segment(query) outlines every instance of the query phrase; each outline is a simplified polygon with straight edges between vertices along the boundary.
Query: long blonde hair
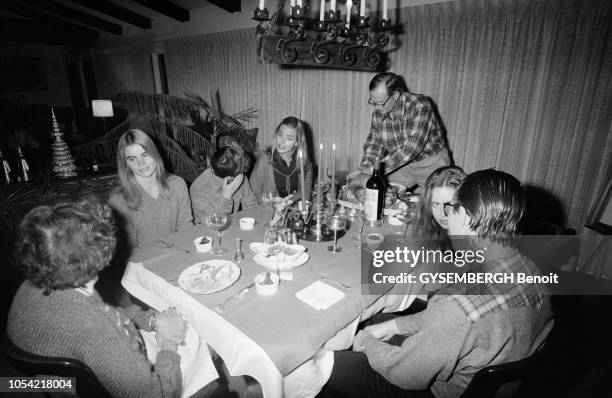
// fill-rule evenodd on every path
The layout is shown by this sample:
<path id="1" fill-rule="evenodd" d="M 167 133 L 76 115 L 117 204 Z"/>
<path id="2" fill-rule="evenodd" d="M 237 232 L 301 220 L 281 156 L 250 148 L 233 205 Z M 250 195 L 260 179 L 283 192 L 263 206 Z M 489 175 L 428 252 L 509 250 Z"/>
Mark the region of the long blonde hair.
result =
<path id="1" fill-rule="evenodd" d="M 167 181 L 167 176 L 164 164 L 160 154 L 152 139 L 144 132 L 138 129 L 131 129 L 124 133 L 121 137 L 118 144 L 117 155 L 117 167 L 121 190 L 129 208 L 134 211 L 139 209 L 142 204 L 142 197 L 139 183 L 137 182 L 133 173 L 127 166 L 125 155 L 125 149 L 130 145 L 136 144 L 141 146 L 156 162 L 156 181 L 160 191 L 160 195 L 165 198 L 169 198 L 169 189 Z"/>
<path id="2" fill-rule="evenodd" d="M 304 159 L 304 163 L 305 165 L 308 159 L 308 154 L 306 138 L 305 133 L 305 127 L 303 121 L 293 116 L 290 116 L 283 119 L 279 124 L 275 130 L 273 142 L 270 148 L 270 159 L 273 159 L 274 153 L 277 147 L 277 142 L 281 133 L 280 134 L 280 130 L 282 126 L 287 126 L 294 129 L 296 131 L 297 141 L 297 145 L 294 151 L 301 149 Z M 299 170 L 299 161 L 296 166 Z"/>

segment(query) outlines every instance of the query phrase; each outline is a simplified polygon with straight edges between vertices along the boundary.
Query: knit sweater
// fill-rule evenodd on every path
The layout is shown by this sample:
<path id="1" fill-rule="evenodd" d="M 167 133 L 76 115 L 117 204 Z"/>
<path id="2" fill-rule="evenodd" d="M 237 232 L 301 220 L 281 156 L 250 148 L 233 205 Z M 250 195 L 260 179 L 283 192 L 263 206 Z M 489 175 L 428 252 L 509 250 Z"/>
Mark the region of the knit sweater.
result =
<path id="1" fill-rule="evenodd" d="M 160 194 L 156 200 L 141 187 L 139 187 L 142 199 L 142 204 L 138 210 L 130 210 L 121 190 L 114 191 L 109 198 L 109 203 L 122 219 L 121 221 L 125 228 L 131 245 L 137 247 L 164 237 L 174 232 L 184 229 L 193 224 L 193 220 L 189 195 L 185 181 L 180 177 L 170 174 L 167 179 L 169 190 L 169 198 L 165 198 Z"/>
<path id="2" fill-rule="evenodd" d="M 521 359 L 530 355 L 543 343 L 553 324 L 549 298 L 545 296 L 541 306 L 517 306 L 504 309 L 496 308 L 476 320 L 470 319 L 467 312 L 452 295 L 437 295 L 430 299 L 427 309 L 419 313 L 394 319 L 401 334 L 407 336 L 401 346 L 391 345 L 379 340 L 367 333 L 361 334 L 363 340 L 353 344 L 362 345 L 371 367 L 393 384 L 408 390 L 424 390 L 429 388 L 437 398 L 451 398 L 460 397 L 476 372 L 485 367 Z"/>
<path id="3" fill-rule="evenodd" d="M 45 356 L 75 358 L 89 366 L 110 394 L 116 397 L 180 397 L 182 380 L 180 366 L 180 356 L 175 352 L 159 351 L 154 368 L 150 365 L 137 326 L 147 330 L 147 323 L 150 313 L 141 311 L 136 307 L 123 310 L 106 305 L 95 292 L 89 297 L 73 289 L 56 290 L 46 297 L 42 290 L 34 286 L 27 280 L 21 285 L 16 294 L 9 313 L 7 331 L 14 344 L 26 351 Z"/>
<path id="4" fill-rule="evenodd" d="M 279 188 L 276 183 L 275 178 L 275 166 L 271 156 L 270 151 L 267 151 L 260 155 L 257 160 L 250 177 L 251 187 L 257 198 L 261 201 L 262 194 L 265 192 L 273 192 L 274 194 L 278 194 Z M 304 175 L 305 197 L 310 200 L 313 182 L 313 164 L 307 159 L 304 166 Z M 296 188 L 297 192 L 293 195 L 297 199 L 301 198 L 301 190 L 298 184 Z M 299 176 L 299 173 L 296 166 L 295 171 Z"/>
<path id="5" fill-rule="evenodd" d="M 233 213 L 238 212 L 241 204 L 243 208 L 259 206 L 259 203 L 251 188 L 249 179 L 245 176 L 242 184 L 229 200 L 223 196 L 223 188 L 224 180 L 214 175 L 211 168 L 204 171 L 192 184 L 190 188 L 190 193 L 194 216 L 197 222 L 203 223 L 206 215 L 216 211 L 222 211 L 228 213 Z"/>

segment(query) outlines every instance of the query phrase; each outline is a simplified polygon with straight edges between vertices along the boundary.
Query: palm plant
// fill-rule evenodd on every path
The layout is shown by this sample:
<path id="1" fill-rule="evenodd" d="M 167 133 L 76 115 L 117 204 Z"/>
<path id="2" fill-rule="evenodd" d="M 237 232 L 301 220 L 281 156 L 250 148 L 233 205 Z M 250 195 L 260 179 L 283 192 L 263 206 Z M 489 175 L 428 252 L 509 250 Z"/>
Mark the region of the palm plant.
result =
<path id="1" fill-rule="evenodd" d="M 101 137 L 74 149 L 77 156 L 86 157 L 100 156 L 109 161 L 115 160 L 118 141 L 121 135 L 130 128 L 141 129 L 156 139 L 160 150 L 166 159 L 170 170 L 190 181 L 194 180 L 206 165 L 216 147 L 217 139 L 222 136 L 230 136 L 252 153 L 256 146 L 256 133 L 246 128 L 245 123 L 255 118 L 256 109 L 252 108 L 230 115 L 223 112 L 218 93 L 212 96 L 211 103 L 197 95 L 189 93 L 182 97 L 165 94 L 149 94 L 131 91 L 118 94 L 113 100 L 117 106 L 126 110 L 128 114 L 126 119 Z M 198 163 L 198 159 L 205 159 L 204 165 Z"/>

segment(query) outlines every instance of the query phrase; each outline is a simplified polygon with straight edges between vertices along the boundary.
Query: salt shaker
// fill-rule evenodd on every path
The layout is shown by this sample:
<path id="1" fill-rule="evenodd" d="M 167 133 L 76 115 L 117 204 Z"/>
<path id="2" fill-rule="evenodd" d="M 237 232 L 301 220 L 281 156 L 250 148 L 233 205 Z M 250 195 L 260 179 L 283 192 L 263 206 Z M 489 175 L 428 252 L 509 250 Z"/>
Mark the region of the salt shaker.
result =
<path id="1" fill-rule="evenodd" d="M 244 254 L 242 251 L 242 241 L 240 238 L 236 238 L 236 251 L 234 257 L 234 261 L 237 263 L 239 263 L 243 261 L 244 259 Z"/>

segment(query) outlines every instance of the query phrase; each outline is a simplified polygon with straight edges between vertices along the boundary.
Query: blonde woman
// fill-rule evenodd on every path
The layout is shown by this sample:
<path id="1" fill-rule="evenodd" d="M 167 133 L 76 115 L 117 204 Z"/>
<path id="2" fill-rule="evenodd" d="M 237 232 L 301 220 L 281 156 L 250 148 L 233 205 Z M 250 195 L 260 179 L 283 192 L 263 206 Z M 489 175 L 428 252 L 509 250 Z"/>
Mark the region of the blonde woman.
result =
<path id="1" fill-rule="evenodd" d="M 304 157 L 305 197 L 310 198 L 313 180 L 313 167 L 308 157 L 308 152 L 305 137 L 304 122 L 294 117 L 285 117 L 276 128 L 273 143 L 257 161 L 250 178 L 252 190 L 260 200 L 264 192 L 270 192 L 277 196 L 284 197 L 294 194 L 296 199 L 301 196 L 299 161 L 297 157 L 298 149 L 300 149 Z"/>
<path id="2" fill-rule="evenodd" d="M 193 220 L 189 195 L 185 181 L 181 177 L 167 174 L 159 152 L 151 138 L 141 130 L 133 129 L 127 132 L 120 138 L 117 153 L 118 174 L 121 187 L 111 194 L 109 204 L 124 220 L 125 228 L 131 244 L 135 247 L 154 241 L 174 232 L 181 230 L 193 224 Z"/>

